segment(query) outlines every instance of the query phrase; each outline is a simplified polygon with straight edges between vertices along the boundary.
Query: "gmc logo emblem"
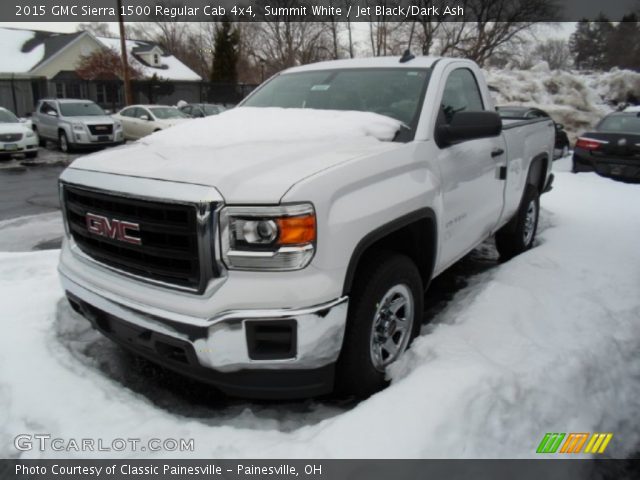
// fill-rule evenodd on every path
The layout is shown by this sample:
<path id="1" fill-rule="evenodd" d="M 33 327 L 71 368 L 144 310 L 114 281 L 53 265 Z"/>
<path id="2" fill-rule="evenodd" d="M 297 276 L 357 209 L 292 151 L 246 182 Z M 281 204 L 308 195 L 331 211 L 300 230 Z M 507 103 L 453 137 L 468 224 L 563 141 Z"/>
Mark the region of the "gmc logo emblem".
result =
<path id="1" fill-rule="evenodd" d="M 139 224 L 115 219 L 110 220 L 106 217 L 91 213 L 87 213 L 85 218 L 87 230 L 91 233 L 108 238 L 137 245 L 142 245 L 140 237 L 131 236 L 131 232 L 140 232 Z"/>

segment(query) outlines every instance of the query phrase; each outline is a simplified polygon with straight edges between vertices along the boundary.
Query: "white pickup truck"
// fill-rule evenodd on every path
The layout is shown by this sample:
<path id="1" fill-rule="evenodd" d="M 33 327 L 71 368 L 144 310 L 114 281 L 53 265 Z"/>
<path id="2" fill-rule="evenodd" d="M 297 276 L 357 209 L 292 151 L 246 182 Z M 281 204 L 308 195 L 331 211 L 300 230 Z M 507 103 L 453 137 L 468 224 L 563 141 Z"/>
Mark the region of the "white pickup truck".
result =
<path id="1" fill-rule="evenodd" d="M 210 383 L 228 394 L 250 397 L 286 398 L 322 395 L 332 391 L 364 397 L 386 386 L 385 370 L 404 353 L 421 328 L 425 292 L 431 280 L 494 233 L 499 253 L 507 259 L 532 247 L 538 221 L 540 194 L 550 189 L 555 127 L 549 118 L 503 123 L 494 108 L 480 68 L 470 60 L 420 57 L 340 60 L 291 68 L 271 78 L 234 109 L 217 116 L 193 120 L 132 144 L 77 159 L 60 177 L 60 193 L 66 230 L 59 266 L 61 280 L 71 305 L 102 333 L 127 348 L 169 368 Z"/>

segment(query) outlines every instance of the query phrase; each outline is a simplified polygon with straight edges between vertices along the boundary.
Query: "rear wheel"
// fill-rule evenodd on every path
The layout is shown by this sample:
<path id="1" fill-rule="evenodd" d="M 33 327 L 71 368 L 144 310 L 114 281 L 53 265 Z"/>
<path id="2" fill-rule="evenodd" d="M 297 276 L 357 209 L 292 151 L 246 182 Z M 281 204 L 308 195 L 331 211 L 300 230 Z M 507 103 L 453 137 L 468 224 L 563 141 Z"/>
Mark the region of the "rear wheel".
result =
<path id="1" fill-rule="evenodd" d="M 350 395 L 365 398 L 385 387 L 388 383 L 385 370 L 402 356 L 420 329 L 423 307 L 423 288 L 420 274 L 413 261 L 406 256 L 389 252 L 377 252 L 368 257 L 356 277 L 349 307 L 349 314 L 342 351 L 338 363 L 336 377 L 336 392 L 341 395 Z"/>
<path id="2" fill-rule="evenodd" d="M 538 189 L 533 185 L 527 184 L 520 206 L 513 219 L 498 231 L 495 236 L 496 247 L 502 259 L 507 260 L 531 248 L 537 230 L 539 214 L 539 196 Z"/>

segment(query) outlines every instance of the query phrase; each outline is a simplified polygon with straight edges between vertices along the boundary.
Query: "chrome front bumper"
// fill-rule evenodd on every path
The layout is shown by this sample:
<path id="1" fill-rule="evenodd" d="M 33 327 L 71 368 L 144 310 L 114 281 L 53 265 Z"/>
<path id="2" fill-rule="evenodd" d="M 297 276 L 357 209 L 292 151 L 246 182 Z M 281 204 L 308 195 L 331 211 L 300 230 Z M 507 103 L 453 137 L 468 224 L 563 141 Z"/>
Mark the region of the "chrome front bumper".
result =
<path id="1" fill-rule="evenodd" d="M 316 369 L 335 363 L 341 350 L 346 322 L 349 297 L 342 297 L 329 302 L 307 308 L 289 309 L 237 310 L 224 312 L 207 319 L 179 315 L 180 321 L 176 321 L 176 313 L 165 316 L 156 308 L 130 302 L 124 299 L 115 299 L 107 292 L 102 292 L 82 286 L 74 281 L 61 269 L 60 274 L 61 282 L 69 297 L 78 299 L 97 310 L 134 327 L 139 331 L 152 332 L 168 337 L 188 346 L 194 353 L 199 366 L 221 372 L 235 372 L 243 370 L 275 369 L 280 370 L 305 370 Z M 257 360 L 250 357 L 247 335 L 247 322 L 268 322 L 283 321 L 295 322 L 295 348 L 290 358 Z M 87 312 L 81 312 L 88 317 Z"/>

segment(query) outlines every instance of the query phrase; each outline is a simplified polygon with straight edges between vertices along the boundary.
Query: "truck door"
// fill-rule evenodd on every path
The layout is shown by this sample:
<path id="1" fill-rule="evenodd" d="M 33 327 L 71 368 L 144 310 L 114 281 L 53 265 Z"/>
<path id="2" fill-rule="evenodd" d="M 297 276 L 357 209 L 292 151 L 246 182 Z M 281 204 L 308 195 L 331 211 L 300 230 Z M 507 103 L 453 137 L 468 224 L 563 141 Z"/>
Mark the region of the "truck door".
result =
<path id="1" fill-rule="evenodd" d="M 502 136 L 463 141 L 450 145 L 439 147 L 437 157 L 442 182 L 443 212 L 441 228 L 443 233 L 440 253 L 441 265 L 448 266 L 466 253 L 489 235 L 496 224 L 502 210 L 504 181 L 500 180 L 497 167 L 504 162 L 506 148 Z M 443 123 L 449 123 L 455 113 L 462 111 L 487 111 L 474 73 L 468 68 L 453 67 L 447 74 L 441 95 L 440 109 L 436 123 L 436 128 Z"/>

